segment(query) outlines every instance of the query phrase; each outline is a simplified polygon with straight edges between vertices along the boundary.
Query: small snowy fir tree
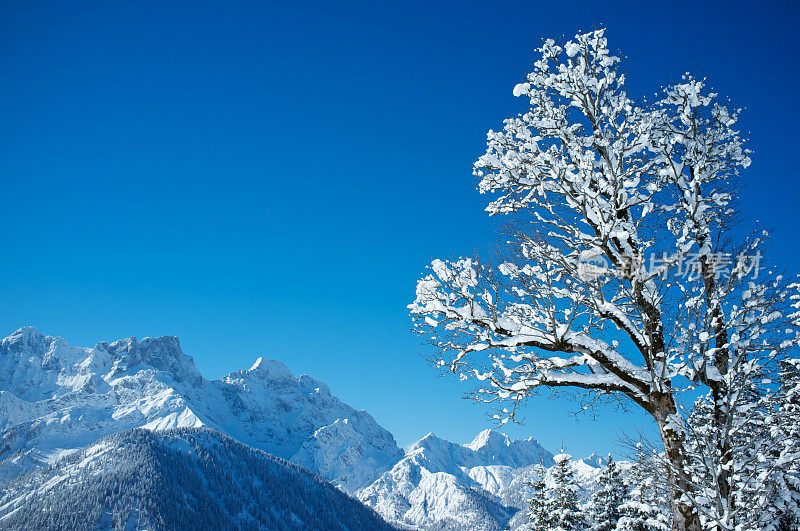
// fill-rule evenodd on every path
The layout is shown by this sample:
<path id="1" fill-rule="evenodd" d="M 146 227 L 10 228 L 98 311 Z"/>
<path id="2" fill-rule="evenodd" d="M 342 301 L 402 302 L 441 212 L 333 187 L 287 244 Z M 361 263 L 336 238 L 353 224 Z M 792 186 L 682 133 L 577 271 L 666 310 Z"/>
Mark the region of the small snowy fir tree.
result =
<path id="1" fill-rule="evenodd" d="M 659 492 L 657 475 L 660 471 L 658 460 L 646 452 L 643 446 L 640 442 L 637 446 L 635 464 L 631 470 L 628 482 L 628 492 L 626 498 L 620 506 L 620 516 L 615 529 L 619 531 L 667 531 L 670 527 L 666 500 L 662 500 Z"/>
<path id="2" fill-rule="evenodd" d="M 773 465 L 767 478 L 764 497 L 766 506 L 759 520 L 765 530 L 787 531 L 800 529 L 800 359 L 787 359 L 781 363 L 780 384 L 775 401 L 777 412 L 770 430 L 772 438 L 780 442 L 770 455 L 770 461 Z"/>
<path id="3" fill-rule="evenodd" d="M 551 531 L 573 531 L 586 529 L 586 523 L 578 504 L 577 492 L 579 488 L 575 479 L 573 467 L 571 461 L 572 457 L 568 454 L 562 453 L 554 457 L 556 463 L 551 470 L 553 485 L 549 493 L 550 506 L 553 516 L 549 529 Z"/>
<path id="4" fill-rule="evenodd" d="M 713 418 L 715 397 L 709 394 L 697 399 L 686 423 L 687 468 L 691 471 L 691 479 L 701 522 L 707 528 L 742 531 L 756 529 L 764 531 L 796 529 L 800 519 L 800 450 L 798 446 L 800 402 L 799 361 L 792 359 L 781 361 L 780 385 L 776 390 L 771 380 L 760 375 L 760 370 L 739 371 L 743 377 L 748 371 L 747 381 L 735 384 L 741 390 L 729 404 L 733 413 L 727 431 L 714 430 Z M 723 470 L 730 481 L 721 481 Z"/>
<path id="5" fill-rule="evenodd" d="M 535 466 L 536 479 L 529 484 L 532 490 L 532 495 L 529 501 L 529 511 L 530 529 L 533 531 L 547 531 L 551 530 L 554 523 L 554 516 L 548 494 L 545 481 L 546 469 L 540 465 Z"/>
<path id="6" fill-rule="evenodd" d="M 625 488 L 619 468 L 613 458 L 609 455 L 606 463 L 601 472 L 598 482 L 598 489 L 592 496 L 589 508 L 592 524 L 591 531 L 609 531 L 614 530 L 621 515 L 621 506 L 625 499 Z"/>

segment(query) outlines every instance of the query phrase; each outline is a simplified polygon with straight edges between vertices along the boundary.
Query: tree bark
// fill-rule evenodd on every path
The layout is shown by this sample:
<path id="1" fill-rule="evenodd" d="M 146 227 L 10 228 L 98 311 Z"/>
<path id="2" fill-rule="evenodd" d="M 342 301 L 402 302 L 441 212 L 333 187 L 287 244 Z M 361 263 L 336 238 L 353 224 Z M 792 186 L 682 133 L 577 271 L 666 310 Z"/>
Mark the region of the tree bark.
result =
<path id="1" fill-rule="evenodd" d="M 659 428 L 668 464 L 667 470 L 670 487 L 670 502 L 673 516 L 672 531 L 701 531 L 699 516 L 693 507 L 682 500 L 683 494 L 691 492 L 691 484 L 683 472 L 685 463 L 685 453 L 683 441 L 680 433 L 674 430 L 674 426 L 670 425 L 670 417 L 678 412 L 672 394 L 668 392 L 654 395 L 652 401 L 654 409 L 652 413 Z"/>

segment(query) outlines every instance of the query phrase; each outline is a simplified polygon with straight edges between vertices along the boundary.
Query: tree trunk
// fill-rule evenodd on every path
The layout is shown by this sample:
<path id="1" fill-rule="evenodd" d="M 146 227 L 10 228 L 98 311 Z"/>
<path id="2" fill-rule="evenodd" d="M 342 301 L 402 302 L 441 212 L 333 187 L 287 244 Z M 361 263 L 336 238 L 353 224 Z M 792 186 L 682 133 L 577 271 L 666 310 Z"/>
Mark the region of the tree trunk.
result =
<path id="1" fill-rule="evenodd" d="M 677 410 L 672 394 L 668 392 L 660 393 L 651 399 L 654 406 L 653 415 L 659 428 L 668 463 L 667 472 L 669 477 L 671 505 L 673 518 L 672 531 L 701 531 L 699 516 L 691 505 L 681 501 L 683 494 L 691 491 L 691 485 L 683 472 L 685 461 L 685 453 L 681 434 L 675 430 L 675 426 L 670 425 L 670 416 L 676 414 Z"/>
<path id="2" fill-rule="evenodd" d="M 716 451 L 719 456 L 720 464 L 716 471 L 717 493 L 718 491 L 717 507 L 718 515 L 732 514 L 731 496 L 732 453 L 730 435 L 731 429 L 729 412 L 727 406 L 721 396 L 720 388 L 716 388 L 711 391 L 714 402 L 713 409 L 713 420 L 718 439 Z M 723 388 L 724 393 L 728 390 Z"/>

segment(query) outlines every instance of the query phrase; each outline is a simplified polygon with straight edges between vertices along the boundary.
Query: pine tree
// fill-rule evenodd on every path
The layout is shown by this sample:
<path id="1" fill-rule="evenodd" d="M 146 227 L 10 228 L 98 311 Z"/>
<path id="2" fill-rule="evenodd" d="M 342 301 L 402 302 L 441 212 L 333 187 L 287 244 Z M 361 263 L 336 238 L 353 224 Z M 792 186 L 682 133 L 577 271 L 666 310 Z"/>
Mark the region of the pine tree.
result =
<path id="1" fill-rule="evenodd" d="M 556 464 L 552 469 L 553 488 L 549 491 L 553 521 L 549 529 L 553 531 L 570 531 L 586 529 L 586 523 L 579 508 L 577 494 L 578 487 L 574 475 L 570 455 L 562 453 L 554 457 Z"/>
<path id="2" fill-rule="evenodd" d="M 658 466 L 639 443 L 637 447 L 635 464 L 631 471 L 626 499 L 620 506 L 621 515 L 616 526 L 616 531 L 669 531 L 670 525 L 666 504 L 660 498 L 656 483 L 656 475 L 658 471 Z"/>
<path id="3" fill-rule="evenodd" d="M 779 442 L 769 459 L 774 465 L 774 470 L 767 480 L 766 507 L 762 512 L 761 522 L 765 530 L 788 531 L 800 528 L 800 359 L 788 359 L 781 362 L 780 386 L 775 396 L 775 425 L 771 431 L 771 436 Z"/>
<path id="4" fill-rule="evenodd" d="M 616 463 L 609 454 L 607 463 L 603 468 L 598 481 L 599 488 L 592 497 L 590 505 L 590 512 L 592 524 L 591 529 L 595 531 L 609 531 L 615 529 L 621 514 L 620 507 L 625 500 L 625 488 L 620 471 Z"/>
<path id="5" fill-rule="evenodd" d="M 531 525 L 530 529 L 533 531 L 547 531 L 551 529 L 554 523 L 553 514 L 551 504 L 548 498 L 548 491 L 546 487 L 545 479 L 546 469 L 540 465 L 535 466 L 536 479 L 529 484 L 532 490 L 532 496 L 529 500 L 529 511 L 528 515 Z"/>
<path id="6" fill-rule="evenodd" d="M 800 360 L 788 359 L 780 361 L 780 386 L 775 390 L 767 372 L 753 364 L 747 381 L 733 382 L 740 391 L 735 400 L 726 407 L 732 411 L 730 427 L 723 433 L 713 425 L 714 397 L 709 394 L 698 398 L 686 423 L 686 442 L 688 465 L 704 523 L 723 529 L 774 531 L 787 531 L 800 528 L 800 427 Z M 720 473 L 727 466 L 724 483 Z M 725 445 L 719 443 L 722 438 L 728 439 Z M 714 449 L 725 448 L 725 454 Z"/>

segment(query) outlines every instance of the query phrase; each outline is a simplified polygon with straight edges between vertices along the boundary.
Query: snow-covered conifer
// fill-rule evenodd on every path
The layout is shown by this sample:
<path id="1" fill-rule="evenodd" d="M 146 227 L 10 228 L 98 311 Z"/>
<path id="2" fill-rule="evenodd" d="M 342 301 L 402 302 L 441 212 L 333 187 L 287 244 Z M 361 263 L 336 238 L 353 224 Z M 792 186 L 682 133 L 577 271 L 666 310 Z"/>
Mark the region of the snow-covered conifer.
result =
<path id="1" fill-rule="evenodd" d="M 547 531 L 551 530 L 554 522 L 554 516 L 549 498 L 545 480 L 546 470 L 542 465 L 535 466 L 535 479 L 530 484 L 532 492 L 531 498 L 528 500 L 529 508 L 528 516 L 530 523 L 530 529 L 533 531 Z"/>
<path id="2" fill-rule="evenodd" d="M 615 529 L 619 531 L 667 531 L 670 527 L 667 502 L 659 491 L 659 480 L 658 475 L 665 472 L 656 456 L 649 454 L 640 442 L 636 447 L 635 463 L 630 472 L 627 482 L 627 493 L 620 507 L 620 515 Z"/>
<path id="3" fill-rule="evenodd" d="M 781 529 L 800 523 L 800 447 L 798 443 L 798 402 L 795 390 L 800 383 L 797 360 L 789 359 L 781 361 L 780 384 L 777 390 L 769 378 L 757 377 L 759 372 L 755 371 L 743 382 L 737 385 L 738 393 L 730 403 L 731 414 L 728 428 L 724 432 L 714 428 L 714 398 L 710 393 L 697 399 L 686 423 L 687 469 L 691 471 L 695 503 L 703 526 L 724 530 Z M 726 476 L 730 481 L 721 481 Z"/>
<path id="4" fill-rule="evenodd" d="M 614 530 L 621 514 L 621 506 L 625 500 L 625 488 L 619 468 L 613 458 L 609 455 L 598 480 L 598 489 L 592 496 L 589 507 L 592 531 L 607 531 Z"/>
<path id="5" fill-rule="evenodd" d="M 579 506 L 577 492 L 579 488 L 576 481 L 570 454 L 563 453 L 553 457 L 556 463 L 551 470 L 551 474 L 553 485 L 548 493 L 549 501 L 549 507 L 552 512 L 553 518 L 548 529 L 552 531 L 572 531 L 586 529 L 586 522 Z"/>
<path id="6" fill-rule="evenodd" d="M 759 522 L 765 530 L 786 531 L 800 529 L 800 359 L 791 358 L 781 362 L 780 385 L 775 398 L 776 413 L 770 431 L 772 439 L 779 441 L 766 462 L 771 468 L 765 478 L 764 507 Z"/>

